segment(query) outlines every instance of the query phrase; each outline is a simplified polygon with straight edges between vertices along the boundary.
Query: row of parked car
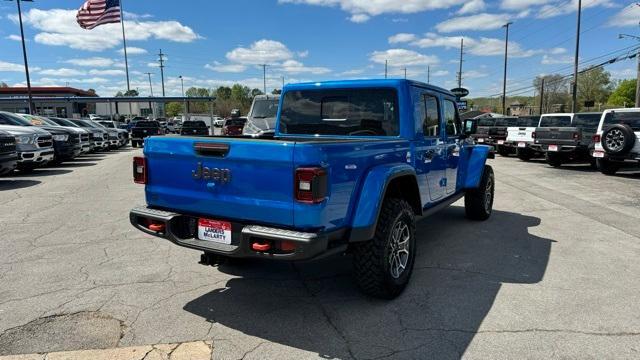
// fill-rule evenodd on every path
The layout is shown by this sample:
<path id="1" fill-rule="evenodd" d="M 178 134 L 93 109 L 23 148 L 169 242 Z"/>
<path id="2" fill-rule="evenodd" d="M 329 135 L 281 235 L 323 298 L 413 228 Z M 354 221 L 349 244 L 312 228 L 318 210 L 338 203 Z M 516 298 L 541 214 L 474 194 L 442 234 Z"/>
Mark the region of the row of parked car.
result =
<path id="1" fill-rule="evenodd" d="M 8 174 L 16 170 L 23 172 L 30 172 L 37 168 L 50 164 L 60 164 L 66 161 L 70 161 L 83 154 L 100 151 L 107 151 L 125 146 L 129 141 L 129 132 L 118 128 L 113 121 L 94 121 L 87 119 L 69 119 L 21 114 L 6 112 L 0 112 L 0 175 Z"/>
<path id="2" fill-rule="evenodd" d="M 570 162 L 584 162 L 589 163 L 606 175 L 613 175 L 627 163 L 640 164 L 640 108 L 608 109 L 603 112 L 577 113 L 564 113 L 544 114 L 540 116 L 506 117 L 491 117 L 487 114 L 478 117 L 478 132 L 472 136 L 477 142 L 492 145 L 497 153 L 503 156 L 515 155 L 524 162 L 536 158 L 545 158 L 548 164 L 556 168 Z"/>

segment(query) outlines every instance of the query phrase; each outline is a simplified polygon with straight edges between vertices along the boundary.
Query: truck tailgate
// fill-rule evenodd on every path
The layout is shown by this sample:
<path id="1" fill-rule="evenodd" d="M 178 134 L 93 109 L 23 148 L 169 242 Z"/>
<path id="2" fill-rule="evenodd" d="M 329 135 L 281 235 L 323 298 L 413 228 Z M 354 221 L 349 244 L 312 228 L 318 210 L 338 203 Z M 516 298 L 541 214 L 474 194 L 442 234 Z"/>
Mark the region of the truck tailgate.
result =
<path id="1" fill-rule="evenodd" d="M 286 141 L 249 139 L 172 137 L 154 137 L 147 139 L 144 151 L 148 168 L 148 180 L 146 188 L 146 199 L 149 206 L 170 209 L 174 211 L 201 215 L 215 219 L 242 219 L 253 222 L 268 224 L 293 225 L 293 152 L 295 143 Z M 201 176 L 206 171 L 210 176 L 206 179 Z M 214 151 L 196 150 L 209 147 Z M 225 147 L 227 151 L 215 151 Z"/>
<path id="2" fill-rule="evenodd" d="M 533 134 L 535 131 L 535 127 L 509 127 L 508 132 L 507 141 L 515 142 L 519 142 L 532 143 L 534 139 L 533 138 Z"/>
<path id="3" fill-rule="evenodd" d="M 547 127 L 543 128 L 536 128 L 536 141 L 541 144 L 551 144 L 574 145 L 578 143 L 582 136 L 581 130 L 574 127 L 568 127 L 558 128 Z"/>

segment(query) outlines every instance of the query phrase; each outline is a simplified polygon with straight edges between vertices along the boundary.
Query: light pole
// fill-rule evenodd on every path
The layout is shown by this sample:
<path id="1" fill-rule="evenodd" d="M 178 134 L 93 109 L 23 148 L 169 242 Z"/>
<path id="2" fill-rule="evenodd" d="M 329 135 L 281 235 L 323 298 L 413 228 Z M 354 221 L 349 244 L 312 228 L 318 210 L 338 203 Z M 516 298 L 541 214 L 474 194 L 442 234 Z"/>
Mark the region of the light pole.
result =
<path id="1" fill-rule="evenodd" d="M 186 120 L 187 112 L 185 95 L 184 90 L 184 79 L 182 75 L 180 75 L 179 78 L 181 80 L 181 84 L 183 101 L 183 111 L 185 122 Z"/>
<path id="2" fill-rule="evenodd" d="M 576 37 L 576 41 L 574 61 L 574 75 L 572 87 L 572 111 L 573 113 L 577 112 L 577 100 L 578 78 L 579 54 L 580 45 L 581 21 L 581 16 L 582 0 L 578 0 L 577 22 Z"/>
<path id="3" fill-rule="evenodd" d="M 148 72 L 144 74 L 146 74 L 148 75 L 150 91 L 150 96 L 153 97 L 153 90 L 151 78 L 152 73 Z M 149 106 L 154 116 L 155 119 L 155 112 L 152 104 L 150 100 L 149 105 Z"/>
<path id="4" fill-rule="evenodd" d="M 28 98 L 29 114 L 33 114 L 34 113 L 32 92 L 30 78 L 28 62 L 24 32 L 23 27 L 23 23 L 21 9 L 21 1 L 25 1 L 32 2 L 32 0 L 16 0 L 18 12 L 19 23 L 21 35 L 21 39 L 22 45 L 23 55 L 25 70 L 27 85 Z M 13 1 L 9 0 L 7 1 Z"/>
<path id="5" fill-rule="evenodd" d="M 636 56 L 637 58 L 637 79 L 636 88 L 635 105 L 636 107 L 640 107 L 640 48 L 638 48 L 638 52 Z M 628 38 L 632 38 L 637 40 L 640 41 L 640 36 L 631 35 L 627 34 L 619 34 L 619 39 Z"/>
<path id="6" fill-rule="evenodd" d="M 506 29 L 505 44 L 504 67 L 503 85 L 502 106 L 503 115 L 507 115 L 506 112 L 506 91 L 507 75 L 508 53 L 509 30 L 511 24 L 512 26 L 513 22 L 509 22 L 502 27 Z"/>

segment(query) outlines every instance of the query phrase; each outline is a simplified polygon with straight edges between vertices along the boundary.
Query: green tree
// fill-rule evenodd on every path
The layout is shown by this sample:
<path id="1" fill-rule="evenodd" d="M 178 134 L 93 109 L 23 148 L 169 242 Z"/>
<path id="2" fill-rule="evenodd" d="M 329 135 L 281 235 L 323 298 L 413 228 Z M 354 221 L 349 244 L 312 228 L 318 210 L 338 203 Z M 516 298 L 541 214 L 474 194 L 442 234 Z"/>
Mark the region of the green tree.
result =
<path id="1" fill-rule="evenodd" d="M 179 102 L 171 102 L 166 104 L 165 109 L 166 115 L 169 117 L 174 117 L 182 113 L 183 111 L 183 104 Z"/>
<path id="2" fill-rule="evenodd" d="M 209 113 L 209 102 L 189 102 L 188 108 L 191 113 L 202 114 Z M 210 91 L 205 88 L 201 88 L 191 87 L 186 91 L 185 95 L 188 97 L 210 97 Z"/>
<path id="3" fill-rule="evenodd" d="M 588 70 L 578 75 L 578 107 L 581 109 L 586 101 L 593 101 L 597 104 L 602 104 L 606 103 L 613 89 L 610 73 L 605 71 L 602 67 L 596 67 Z"/>
<path id="4" fill-rule="evenodd" d="M 536 89 L 538 94 L 540 94 L 542 82 L 543 78 L 544 80 L 543 114 L 544 113 L 563 111 L 566 107 L 570 98 L 568 93 L 569 89 L 569 82 L 566 77 L 558 74 L 553 74 L 549 75 L 541 76 L 536 77 L 533 84 Z"/>
<path id="5" fill-rule="evenodd" d="M 282 90 L 280 89 L 274 89 L 272 92 L 273 95 L 280 95 L 282 92 Z"/>
<path id="6" fill-rule="evenodd" d="M 9 87 L 7 83 L 3 82 L 0 82 L 0 88 L 7 88 Z"/>
<path id="7" fill-rule="evenodd" d="M 260 90 L 256 88 L 255 88 L 251 90 L 251 98 L 253 98 L 259 95 L 263 95 L 263 92 Z"/>
<path id="8" fill-rule="evenodd" d="M 139 96 L 139 94 L 137 90 L 133 89 L 131 90 L 129 90 L 124 93 L 124 96 L 129 97 L 135 97 Z"/>
<path id="9" fill-rule="evenodd" d="M 231 98 L 231 92 L 232 94 L 231 88 L 223 86 L 220 86 L 215 92 L 215 96 L 219 99 L 223 100 L 227 100 Z"/>
<path id="10" fill-rule="evenodd" d="M 620 82 L 609 98 L 607 104 L 614 106 L 628 106 L 635 103 L 636 89 L 637 79 L 628 79 Z"/>

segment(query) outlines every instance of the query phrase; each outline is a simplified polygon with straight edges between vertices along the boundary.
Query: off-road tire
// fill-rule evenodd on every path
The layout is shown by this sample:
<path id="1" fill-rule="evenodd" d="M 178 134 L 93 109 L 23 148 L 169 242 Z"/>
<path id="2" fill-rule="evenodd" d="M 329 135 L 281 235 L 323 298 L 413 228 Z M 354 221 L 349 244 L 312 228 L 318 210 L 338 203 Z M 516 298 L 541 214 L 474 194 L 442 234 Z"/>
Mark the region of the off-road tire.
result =
<path id="1" fill-rule="evenodd" d="M 507 157 L 509 156 L 511 152 L 509 148 L 505 147 L 506 146 L 499 145 L 498 147 L 497 145 L 497 150 L 498 154 L 502 156 L 503 157 Z"/>
<path id="2" fill-rule="evenodd" d="M 596 159 L 597 167 L 600 172 L 605 175 L 612 176 L 610 175 L 615 175 L 618 170 L 620 169 L 620 165 L 610 161 L 607 159 Z"/>
<path id="3" fill-rule="evenodd" d="M 415 260 L 416 249 L 415 232 L 415 213 L 407 201 L 399 198 L 390 197 L 385 199 L 380 212 L 374 238 L 368 241 L 356 244 L 353 250 L 354 277 L 360 289 L 366 294 L 377 298 L 392 299 L 400 295 L 408 283 L 412 273 Z M 409 251 L 406 266 L 397 279 L 391 275 L 391 255 L 392 231 L 399 224 L 408 226 L 409 236 L 408 245 Z"/>
<path id="4" fill-rule="evenodd" d="M 610 127 L 602 133 L 601 144 L 603 148 L 608 154 L 617 155 L 622 155 L 626 154 L 632 150 L 636 140 L 636 136 L 633 129 L 628 124 L 617 124 Z"/>
<path id="5" fill-rule="evenodd" d="M 531 160 L 533 156 L 531 151 L 527 149 L 518 149 L 516 153 L 519 160 L 520 159 L 522 161 L 529 161 Z"/>
<path id="6" fill-rule="evenodd" d="M 465 195 L 465 212 L 468 219 L 479 221 L 486 221 L 492 214 L 495 191 L 495 178 L 493 170 L 490 165 L 485 165 L 484 171 L 478 189 L 468 190 Z"/>
<path id="7" fill-rule="evenodd" d="M 546 155 L 546 160 L 547 164 L 555 168 L 561 167 L 563 162 L 563 160 L 560 154 L 547 152 Z"/>

